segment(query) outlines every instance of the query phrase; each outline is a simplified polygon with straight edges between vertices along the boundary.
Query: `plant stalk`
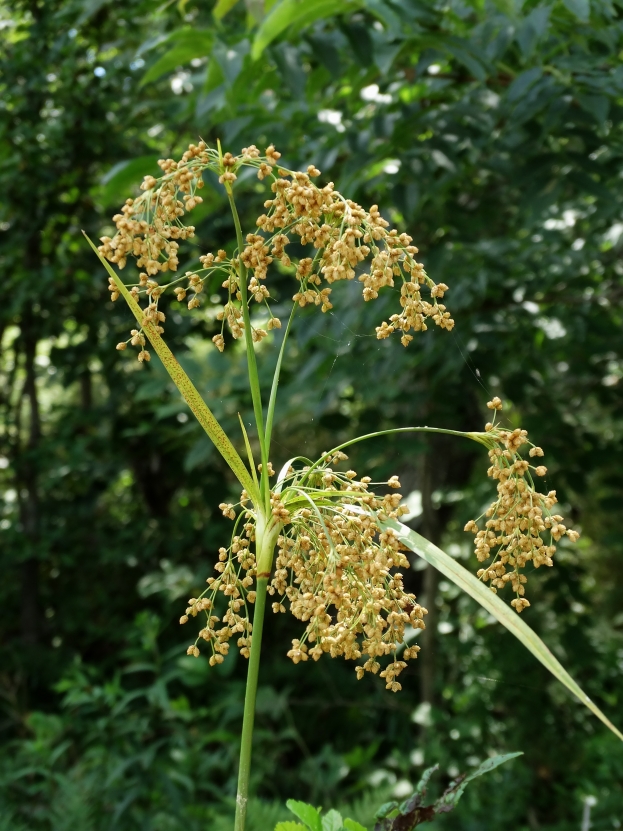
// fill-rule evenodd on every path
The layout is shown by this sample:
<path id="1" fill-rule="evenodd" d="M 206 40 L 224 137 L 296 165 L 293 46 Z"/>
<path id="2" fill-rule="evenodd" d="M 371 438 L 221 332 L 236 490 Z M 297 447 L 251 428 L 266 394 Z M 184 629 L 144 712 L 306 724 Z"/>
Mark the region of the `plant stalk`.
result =
<path id="1" fill-rule="evenodd" d="M 263 626 L 266 604 L 268 577 L 258 578 L 257 584 L 250 655 L 246 687 L 242 730 L 241 745 L 234 831 L 244 831 L 247 810 L 255 709 L 259 670 Z"/>
<path id="2" fill-rule="evenodd" d="M 239 286 L 244 325 L 244 333 L 246 348 L 249 379 L 261 453 L 262 473 L 260 483 L 265 509 L 269 504 L 268 469 L 268 457 L 264 429 L 263 411 L 256 357 L 253 343 L 249 310 L 248 308 L 247 269 L 243 264 L 241 258 L 244 248 L 244 243 L 241 225 L 234 199 L 232 189 L 228 182 L 226 190 L 235 226 L 238 250 Z"/>

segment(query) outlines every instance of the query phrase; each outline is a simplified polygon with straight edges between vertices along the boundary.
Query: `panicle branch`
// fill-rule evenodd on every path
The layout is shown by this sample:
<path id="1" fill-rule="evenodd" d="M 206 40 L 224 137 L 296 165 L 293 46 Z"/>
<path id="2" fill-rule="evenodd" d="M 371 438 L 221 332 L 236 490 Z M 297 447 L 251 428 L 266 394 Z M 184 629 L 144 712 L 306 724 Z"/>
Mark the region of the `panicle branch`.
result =
<path id="1" fill-rule="evenodd" d="M 297 287 L 292 299 L 299 306 L 315 305 L 325 312 L 332 308 L 331 287 L 336 281 L 358 279 L 362 284 L 364 301 L 376 300 L 382 287 L 399 288 L 399 311 L 376 327 L 377 338 L 383 339 L 398 331 L 405 347 L 413 338 L 411 332 L 426 331 L 428 319 L 445 330 L 453 329 L 454 321 L 441 300 L 449 286 L 434 283 L 414 256 L 419 252 L 408 235 L 389 228 L 375 204 L 367 211 L 338 192 L 331 181 L 321 188 L 312 181 L 321 173 L 311 164 L 304 173 L 279 166 L 280 155 L 271 144 L 262 156 L 254 145 L 243 149 L 240 155 L 223 154 L 202 142 L 191 144 L 180 160 L 160 159 L 161 177 L 146 176 L 141 186 L 143 195 L 127 201 L 115 217 L 116 235 L 101 237 L 100 253 L 122 270 L 132 256 L 140 270 L 139 283 L 130 287 L 134 298 L 146 301 L 146 320 L 157 320 L 159 327 L 165 318 L 159 307 L 160 297 L 170 288 L 179 302 L 186 300 L 189 309 L 199 308 L 204 287 L 218 271 L 228 296 L 219 317 L 223 328 L 212 340 L 221 352 L 225 346 L 225 325 L 235 340 L 243 336 L 245 326 L 240 281 L 245 274 L 248 301 L 267 307 L 269 316 L 266 328 L 252 327 L 252 337 L 257 343 L 282 324 L 270 311 L 269 267 L 276 261 L 293 272 Z M 268 179 L 273 196 L 264 202 L 265 212 L 257 219 L 255 232 L 247 234 L 243 250 L 230 257 L 222 250 L 199 257 L 201 267 L 165 283 L 161 275 L 177 271 L 180 242 L 195 237 L 195 227 L 184 224 L 183 217 L 204 201 L 198 192 L 205 186 L 204 173 L 210 170 L 226 188 L 231 188 L 243 166 L 255 169 L 260 180 Z M 285 251 L 293 241 L 309 247 L 311 256 L 296 258 Z M 135 335 L 117 347 L 124 350 L 128 344 L 137 345 Z M 119 296 L 113 281 L 109 286 L 112 301 Z M 141 343 L 140 361 L 149 360 L 149 354 Z"/>

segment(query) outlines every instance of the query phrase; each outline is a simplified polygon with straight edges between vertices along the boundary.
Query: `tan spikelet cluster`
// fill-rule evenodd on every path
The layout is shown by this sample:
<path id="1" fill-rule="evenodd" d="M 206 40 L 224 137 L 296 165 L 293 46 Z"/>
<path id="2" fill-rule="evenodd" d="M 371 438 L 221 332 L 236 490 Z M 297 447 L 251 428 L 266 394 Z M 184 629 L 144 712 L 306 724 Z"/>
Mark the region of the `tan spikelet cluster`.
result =
<path id="1" fill-rule="evenodd" d="M 256 573 L 256 563 L 251 544 L 255 538 L 255 523 L 251 514 L 245 512 L 239 515 L 239 521 L 244 520 L 241 534 L 236 533 L 238 521 L 229 548 L 219 548 L 219 556 L 215 568 L 219 576 L 207 578 L 208 587 L 199 598 L 189 598 L 185 614 L 180 618 L 180 623 L 186 624 L 190 617 L 205 616 L 205 626 L 201 629 L 195 642 L 188 647 L 187 654 L 198 657 L 200 653 L 199 642 L 207 642 L 211 655 L 209 661 L 210 665 L 222 663 L 229 650 L 229 640 L 237 635 L 237 646 L 242 657 L 249 658 L 253 630 L 248 607 L 255 602 L 256 593 L 253 589 Z M 226 598 L 226 611 L 221 618 L 215 613 L 219 592 Z M 237 519 L 233 504 L 222 503 L 220 509 L 227 518 Z M 246 502 L 246 495 L 243 491 L 242 500 Z"/>
<path id="2" fill-rule="evenodd" d="M 372 483 L 369 477 L 358 478 L 355 471 L 338 472 L 332 467 L 347 458 L 339 451 L 301 469 L 289 468 L 271 494 L 272 522 L 277 534 L 277 557 L 267 591 L 277 598 L 272 611 L 285 612 L 287 603 L 293 616 L 307 624 L 302 637 L 294 641 L 288 655 L 296 664 L 311 657 L 317 661 L 322 654 L 364 662 L 355 667 L 358 679 L 366 672 L 379 673 L 391 691 L 402 689 L 397 679 L 409 659 L 417 657 L 419 646 L 404 646 L 406 628 L 423 629 L 426 610 L 417 603 L 415 596 L 405 590 L 401 570 L 410 567 L 400 542 L 392 530 L 381 531 L 379 521 L 400 517 L 407 509 L 400 505 L 401 494 L 393 491 L 381 496 L 370 491 L 370 485 L 387 486 L 394 491 L 401 486 L 396 476 L 383 483 Z M 238 515 L 234 504 L 220 503 L 223 515 L 236 521 L 231 547 L 219 549 L 218 578 L 208 578 L 208 589 L 198 598 L 191 598 L 182 623 L 203 612 L 207 623 L 187 653 L 198 657 L 202 638 L 209 643 L 212 651 L 210 664 L 220 663 L 229 650 L 229 639 L 239 633 L 238 646 L 243 657 L 249 657 L 252 626 L 249 620 L 249 605 L 255 601 L 256 557 L 253 550 L 258 517 L 243 490 Z M 226 614 L 221 619 L 214 613 L 219 591 L 229 599 Z M 383 668 L 378 659 L 393 657 Z M 242 521 L 243 533 L 236 531 Z"/>
<path id="3" fill-rule="evenodd" d="M 281 328 L 281 321 L 273 315 L 267 302 L 271 297 L 267 281 L 269 266 L 276 261 L 294 272 L 298 285 L 292 300 L 300 306 L 315 305 L 325 312 L 331 309 L 331 283 L 358 278 L 363 285 L 363 297 L 367 301 L 377 298 L 382 288 L 400 286 L 400 311 L 376 328 L 377 338 L 383 339 L 398 331 L 405 347 L 412 339 L 411 331 L 426 331 L 428 320 L 449 331 L 455 324 L 441 300 L 448 288 L 444 283 L 434 284 L 415 257 L 418 252 L 409 235 L 389 229 L 376 204 L 367 211 L 353 201 L 345 199 L 330 182 L 320 189 L 312 180 L 321 174 L 312 164 L 303 172 L 289 170 L 278 165 L 280 155 L 271 144 L 262 156 L 253 144 L 236 156 L 216 150 L 202 142 L 190 145 L 180 160 L 160 159 L 161 177 L 146 176 L 141 186 L 145 193 L 134 199 L 128 199 L 114 219 L 116 230 L 114 237 L 101 237 L 100 253 L 122 270 L 131 256 L 142 271 L 138 283 L 128 288 L 138 302 L 145 298 L 152 313 L 162 315 L 158 307 L 159 297 L 169 289 L 179 302 L 186 301 L 189 309 L 199 308 L 205 284 L 217 288 L 212 279 L 221 271 L 221 287 L 228 292 L 222 311 L 217 315 L 223 326 L 213 340 L 220 352 L 225 348 L 225 325 L 235 339 L 244 335 L 246 311 L 251 300 L 266 307 L 268 314 L 267 328 L 251 327 L 252 341 L 261 341 L 271 329 Z M 177 271 L 179 242 L 193 237 L 196 229 L 183 223 L 184 216 L 203 201 L 198 192 L 204 185 L 203 173 L 210 169 L 224 186 L 230 190 L 241 167 L 255 167 L 259 180 L 270 179 L 273 197 L 264 203 L 266 212 L 258 218 L 256 232 L 247 234 L 243 249 L 230 259 L 224 250 L 200 256 L 201 267 L 169 282 L 160 282 L 160 274 Z M 311 255 L 296 259 L 285 251 L 292 241 L 309 246 Z M 113 280 L 109 285 L 113 302 L 120 295 Z M 142 347 L 140 360 L 149 360 L 149 353 Z M 363 270 L 366 259 L 370 260 L 369 270 Z M 426 288 L 429 301 L 421 295 Z M 117 348 L 125 349 L 129 340 Z"/>
<path id="4" fill-rule="evenodd" d="M 312 245 L 316 252 L 314 256 L 300 259 L 296 265 L 296 277 L 301 286 L 292 299 L 301 306 L 316 304 L 324 312 L 332 308 L 329 285 L 337 281 L 355 279 L 357 267 L 371 256 L 369 273 L 361 273 L 358 278 L 363 285 L 364 301 L 376 299 L 382 286 L 394 287 L 396 277 L 401 281 L 401 312 L 377 328 L 377 338 L 382 339 L 397 331 L 403 332 L 402 342 L 406 346 L 412 338 L 407 332 L 426 330 L 425 320 L 429 318 L 442 328 L 451 329 L 454 323 L 444 305 L 437 302 L 449 288 L 444 284 L 435 284 L 426 274 L 422 265 L 414 259 L 418 251 L 407 234 L 387 229 L 388 225 L 374 204 L 368 212 L 356 203 L 343 197 L 331 182 L 321 189 L 311 181 L 320 172 L 309 166 L 307 173 L 289 171 L 279 168 L 279 177 L 270 185 L 275 197 L 265 202 L 267 212 L 257 219 L 258 228 L 269 235 L 267 239 L 254 235 L 251 245 L 262 251 L 261 269 L 254 272 L 259 281 L 265 278 L 267 265 L 275 258 L 288 267 L 293 263 L 285 249 L 294 235 L 302 245 Z M 423 300 L 420 293 L 423 285 L 429 289 L 432 303 Z M 251 253 L 247 248 L 249 267 L 254 268 Z"/>
<path id="5" fill-rule="evenodd" d="M 494 592 L 510 584 L 516 596 L 510 603 L 519 613 L 531 604 L 525 597 L 526 575 L 519 572 L 529 564 L 537 568 L 543 565 L 552 566 L 557 543 L 564 534 L 573 542 L 579 538 L 579 532 L 566 528 L 561 515 L 552 513 L 552 509 L 557 502 L 556 492 L 541 493 L 536 490 L 534 477 L 543 477 L 547 471 L 545 466 L 532 464 L 521 455 L 520 448 L 529 444 L 529 459 L 544 456 L 543 450 L 529 442 L 526 431 L 519 428 L 510 431 L 489 423 L 484 434 L 472 434 L 488 447 L 491 464 L 487 474 L 497 482 L 497 498 L 478 521 L 470 520 L 464 529 L 475 533 L 475 552 L 479 562 L 483 563 L 493 557 L 491 564 L 476 573 L 480 579 L 489 583 Z M 496 396 L 487 406 L 494 411 L 502 410 L 502 402 Z M 485 523 L 482 529 L 478 524 L 483 518 Z"/>
<path id="6" fill-rule="evenodd" d="M 398 650 L 404 642 L 405 628 L 423 629 L 425 611 L 404 588 L 402 574 L 396 570 L 410 567 L 400 543 L 393 531 L 382 532 L 378 521 L 390 517 L 399 517 L 404 511 L 399 492 L 378 496 L 370 491 L 370 477 L 359 479 L 354 471 L 336 472 L 325 463 L 310 471 L 292 472 L 282 492 L 273 494 L 273 512 L 285 525 L 279 539 L 275 570 L 268 592 L 281 598 L 272 605 L 275 612 L 285 612 L 287 602 L 292 614 L 307 625 L 302 637 L 293 641 L 288 656 L 296 663 L 312 658 L 317 661 L 323 654 L 363 662 L 355 668 L 359 679 L 366 671 L 376 673 L 382 669 L 378 659 L 392 654 L 393 659 L 379 674 L 394 693 L 402 688 L 397 678 L 409 659 L 417 656 L 419 646 L 406 647 L 398 659 Z M 395 476 L 387 483 L 375 483 L 401 487 Z"/>

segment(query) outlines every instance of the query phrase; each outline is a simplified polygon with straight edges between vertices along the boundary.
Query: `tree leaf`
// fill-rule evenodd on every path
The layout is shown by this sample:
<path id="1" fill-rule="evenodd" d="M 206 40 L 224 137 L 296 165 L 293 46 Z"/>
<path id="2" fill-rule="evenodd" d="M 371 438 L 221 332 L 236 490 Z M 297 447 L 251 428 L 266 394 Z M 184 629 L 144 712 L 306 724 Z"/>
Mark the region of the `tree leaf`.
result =
<path id="1" fill-rule="evenodd" d="M 399 803 L 395 801 L 389 801 L 381 805 L 377 811 L 374 818 L 379 820 L 385 818 L 394 811 L 398 809 Z"/>
<path id="2" fill-rule="evenodd" d="M 566 7 L 576 18 L 582 22 L 588 22 L 590 17 L 591 5 L 590 0 L 563 0 L 563 3 Z"/>
<path id="3" fill-rule="evenodd" d="M 363 0 L 363 4 L 366 9 L 386 26 L 390 35 L 398 37 L 402 34 L 403 27 L 400 19 L 396 13 L 389 5 L 387 0 Z"/>
<path id="4" fill-rule="evenodd" d="M 516 39 L 525 58 L 531 54 L 536 44 L 542 37 L 545 33 L 549 24 L 550 6 L 538 6 L 525 18 L 522 24 L 517 30 Z"/>
<path id="5" fill-rule="evenodd" d="M 237 4 L 239 0 L 219 0 L 213 10 L 213 14 L 216 20 L 220 20 Z"/>
<path id="6" fill-rule="evenodd" d="M 602 124 L 608 117 L 610 105 L 610 99 L 606 96 L 593 93 L 587 94 L 578 94 L 577 99 L 581 107 L 587 112 L 594 117 L 598 124 Z"/>
<path id="7" fill-rule="evenodd" d="M 343 821 L 341 816 L 334 808 L 321 818 L 322 831 L 342 831 L 343 825 Z"/>
<path id="8" fill-rule="evenodd" d="M 145 175 L 156 174 L 159 170 L 157 163 L 159 157 L 155 155 L 145 155 L 133 159 L 121 161 L 112 167 L 102 178 L 100 182 L 101 186 L 100 197 L 105 206 L 120 203 L 127 197 L 132 187 L 142 180 Z"/>
<path id="9" fill-rule="evenodd" d="M 208 56 L 211 51 L 214 37 L 210 30 L 201 30 L 186 28 L 173 33 L 167 41 L 172 41 L 174 45 L 151 66 L 143 76 L 140 83 L 140 87 L 156 80 L 180 66 L 185 65 L 195 58 L 202 58 Z"/>
<path id="10" fill-rule="evenodd" d="M 436 813 L 445 813 L 453 810 L 456 805 L 459 801 L 469 782 L 482 775 L 489 772 L 504 763 L 523 754 L 522 752 L 515 752 L 489 758 L 484 762 L 474 771 L 469 775 L 460 777 L 453 782 L 436 802 L 434 807 Z"/>
<path id="11" fill-rule="evenodd" d="M 440 764 L 437 764 L 426 769 L 422 775 L 416 787 L 416 792 L 425 795 L 427 786 L 432 774 L 438 770 Z"/>
<path id="12" fill-rule="evenodd" d="M 349 818 L 344 820 L 343 825 L 345 831 L 368 831 L 365 827 L 359 823 Z"/>
<path id="13" fill-rule="evenodd" d="M 259 494 L 250 474 L 228 437 L 192 382 L 157 331 L 155 325 L 150 322 L 143 323 L 144 314 L 119 277 L 86 234 L 84 234 L 89 244 L 112 279 L 134 315 L 182 396 L 201 425 L 225 460 L 240 483 L 255 502 L 259 502 Z"/>
<path id="14" fill-rule="evenodd" d="M 305 802 L 299 802 L 295 799 L 288 799 L 286 805 L 291 812 L 297 817 L 304 822 L 307 827 L 312 831 L 323 831 L 320 815 L 316 809 L 311 805 L 309 805 Z"/>
<path id="15" fill-rule="evenodd" d="M 519 615 L 471 573 L 450 556 L 423 537 L 396 520 L 387 520 L 380 524 L 385 529 L 392 528 L 403 544 L 443 574 L 473 598 L 505 627 L 565 686 L 619 738 L 623 741 L 623 735 L 583 691 L 533 630 L 521 619 Z"/>
<path id="16" fill-rule="evenodd" d="M 252 59 L 257 60 L 268 45 L 290 26 L 295 25 L 299 28 L 307 26 L 323 18 L 356 10 L 362 6 L 362 0 L 283 0 L 275 5 L 261 24 L 255 36 L 251 52 Z"/>
<path id="17" fill-rule="evenodd" d="M 527 90 L 542 76 L 543 72 L 542 67 L 538 66 L 529 69 L 519 74 L 510 85 L 506 93 L 506 100 L 510 102 L 516 102 L 523 94 Z"/>

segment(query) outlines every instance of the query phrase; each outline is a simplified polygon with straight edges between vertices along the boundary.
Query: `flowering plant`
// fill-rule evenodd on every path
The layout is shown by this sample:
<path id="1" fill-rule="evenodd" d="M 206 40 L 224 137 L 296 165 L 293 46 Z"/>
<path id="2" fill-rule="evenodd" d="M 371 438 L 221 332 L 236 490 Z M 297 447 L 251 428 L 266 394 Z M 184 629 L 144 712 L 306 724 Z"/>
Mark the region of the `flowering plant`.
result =
<path id="1" fill-rule="evenodd" d="M 375 328 L 379 340 L 397 333 L 405 347 L 431 323 L 449 331 L 455 324 L 442 300 L 449 287 L 429 278 L 408 235 L 389 228 L 375 205 L 368 211 L 339 193 L 331 182 L 321 188 L 313 182 L 321 173 L 311 164 L 304 173 L 285 168 L 272 144 L 262 156 L 254 145 L 235 156 L 202 143 L 191 144 L 180 160 L 161 160 L 162 177 L 145 176 L 140 197 L 128 199 L 115 219 L 116 235 L 102 237 L 99 248 L 91 244 L 108 270 L 111 300 L 124 296 L 138 324 L 117 348 L 137 347 L 139 362 L 150 361 L 152 346 L 189 406 L 237 478 L 242 490 L 238 504 L 222 502 L 219 509 L 234 523 L 230 542 L 219 549 L 216 577 L 208 577 L 205 593 L 190 599 L 181 624 L 198 618 L 203 622 L 187 652 L 196 656 L 207 649 L 211 666 L 223 662 L 232 638 L 249 664 L 242 733 L 235 831 L 245 829 L 254 715 L 264 617 L 268 595 L 275 613 L 289 611 L 306 626 L 287 654 L 296 664 L 326 654 L 355 661 L 357 676 L 379 672 L 389 690 L 400 691 L 399 675 L 420 647 L 404 645 L 406 628 L 424 629 L 426 611 L 404 587 L 401 569 L 409 568 L 407 549 L 422 557 L 473 596 L 519 638 L 565 684 L 621 737 L 530 629 L 494 593 L 510 584 L 514 597 L 510 604 L 520 613 L 526 607 L 524 566 L 552 566 L 556 543 L 564 533 L 573 541 L 579 536 L 552 513 L 557 493 L 540 494 L 535 483 L 547 470 L 534 463 L 544 452 L 530 443 L 525 430 L 504 430 L 494 418 L 503 405 L 497 397 L 487 404 L 495 415 L 482 432 L 462 432 L 421 426 L 382 431 L 352 439 L 312 460 L 302 456 L 285 461 L 277 477 L 269 456 L 282 361 L 297 310 L 311 304 L 325 312 L 332 308 L 332 283 L 358 278 L 365 301 L 374 301 L 383 289 L 394 290 L 398 299 L 397 311 Z M 399 521 L 404 512 L 397 476 L 379 483 L 346 468 L 346 447 L 366 439 L 394 432 L 441 432 L 473 440 L 487 447 L 491 463 L 488 474 L 497 481 L 498 497 L 482 517 L 468 523 L 465 530 L 475 532 L 475 554 L 483 566 L 475 576 Z M 247 465 L 164 342 L 163 300 L 170 294 L 193 310 L 201 305 L 202 293 L 220 280 L 224 298 L 214 345 L 221 352 L 233 341 L 244 341 L 260 462 L 256 464 L 250 439 L 241 420 Z M 216 175 L 227 195 L 236 231 L 236 248 L 230 256 L 224 249 L 199 257 L 200 267 L 177 277 L 179 242 L 193 237 L 195 229 L 182 220 L 200 203 L 206 171 Z M 269 182 L 271 195 L 253 230 L 244 236 L 233 193 L 240 169 L 253 168 L 259 180 Z M 269 271 L 277 263 L 295 278 L 291 312 L 286 325 L 272 313 Z M 259 380 L 256 345 L 273 332 L 284 329 L 267 405 Z M 108 263 L 122 268 L 134 257 L 140 276 L 128 287 Z M 253 304 L 266 308 L 268 322 L 260 327 L 250 317 Z M 286 251 L 293 241 L 309 256 L 296 257 Z M 221 593 L 225 599 L 226 612 L 219 614 Z"/>

